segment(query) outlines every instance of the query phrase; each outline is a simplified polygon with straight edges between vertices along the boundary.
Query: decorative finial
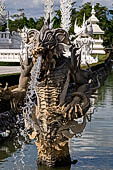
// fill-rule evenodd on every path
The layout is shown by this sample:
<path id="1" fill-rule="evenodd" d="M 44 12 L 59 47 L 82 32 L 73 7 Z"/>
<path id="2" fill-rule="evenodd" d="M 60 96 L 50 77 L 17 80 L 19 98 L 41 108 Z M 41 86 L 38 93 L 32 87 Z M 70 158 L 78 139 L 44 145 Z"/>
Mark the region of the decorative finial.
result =
<path id="1" fill-rule="evenodd" d="M 94 3 L 92 6 L 92 10 L 91 14 L 94 15 L 95 15 L 95 12 L 96 14 L 94 7 Z"/>

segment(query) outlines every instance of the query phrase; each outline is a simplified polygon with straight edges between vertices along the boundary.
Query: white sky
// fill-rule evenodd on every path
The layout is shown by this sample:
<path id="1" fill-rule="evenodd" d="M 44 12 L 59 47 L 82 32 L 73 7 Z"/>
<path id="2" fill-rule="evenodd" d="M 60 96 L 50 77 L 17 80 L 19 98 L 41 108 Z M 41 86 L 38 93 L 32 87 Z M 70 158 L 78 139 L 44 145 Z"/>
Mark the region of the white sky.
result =
<path id="1" fill-rule="evenodd" d="M 9 13 L 15 13 L 16 11 L 16 9 L 20 8 L 24 8 L 25 10 L 26 15 L 29 16 L 34 16 L 38 18 L 40 15 L 43 16 L 43 1 L 45 0 L 4 0 L 6 4 L 7 9 L 11 12 Z M 93 4 L 93 1 L 95 5 L 97 2 L 103 5 L 113 9 L 112 3 L 113 5 L 113 0 L 76 0 L 77 7 L 78 7 L 83 4 L 87 2 L 92 2 Z M 58 7 L 58 5 L 60 0 L 55 0 L 55 7 L 59 8 Z"/>

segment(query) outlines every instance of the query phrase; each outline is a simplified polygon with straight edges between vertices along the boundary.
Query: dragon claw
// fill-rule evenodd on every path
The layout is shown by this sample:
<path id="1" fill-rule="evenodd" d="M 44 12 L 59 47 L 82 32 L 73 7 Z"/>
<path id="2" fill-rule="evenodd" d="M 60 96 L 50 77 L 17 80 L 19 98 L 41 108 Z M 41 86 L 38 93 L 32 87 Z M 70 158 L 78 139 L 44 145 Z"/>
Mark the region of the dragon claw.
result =
<path id="1" fill-rule="evenodd" d="M 78 108 L 79 106 L 79 110 L 82 116 L 83 116 L 83 111 L 79 103 Z"/>

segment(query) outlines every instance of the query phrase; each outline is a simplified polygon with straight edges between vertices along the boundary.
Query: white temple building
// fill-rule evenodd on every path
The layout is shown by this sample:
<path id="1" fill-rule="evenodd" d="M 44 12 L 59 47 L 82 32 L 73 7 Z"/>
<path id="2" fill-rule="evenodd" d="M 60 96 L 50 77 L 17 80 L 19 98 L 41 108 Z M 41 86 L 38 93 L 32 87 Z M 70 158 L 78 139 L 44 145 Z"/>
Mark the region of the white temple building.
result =
<path id="1" fill-rule="evenodd" d="M 0 26 L 5 25 L 3 24 L 7 23 L 7 27 L 5 32 L 0 31 L 0 62 L 20 62 L 20 56 L 22 49 L 21 51 L 22 38 L 21 34 L 14 31 L 11 33 L 10 34 L 8 19 L 9 21 L 9 14 L 10 13 L 6 12 L 6 9 L 4 1 L 0 1 Z"/>
<path id="2" fill-rule="evenodd" d="M 80 28 L 77 24 L 77 19 L 75 22 L 74 31 L 76 36 L 76 40 L 75 38 L 74 43 L 75 45 L 80 47 L 81 55 L 81 63 L 82 65 L 86 65 L 86 61 L 89 64 L 97 63 L 99 58 L 99 55 L 104 55 L 106 54 L 103 46 L 103 41 L 102 36 L 104 35 L 104 31 L 102 31 L 98 24 L 99 22 L 99 21 L 95 15 L 94 5 L 93 7 L 92 5 L 92 9 L 91 16 L 88 20 L 85 20 L 85 13 L 83 19 L 83 23 L 81 27 Z"/>

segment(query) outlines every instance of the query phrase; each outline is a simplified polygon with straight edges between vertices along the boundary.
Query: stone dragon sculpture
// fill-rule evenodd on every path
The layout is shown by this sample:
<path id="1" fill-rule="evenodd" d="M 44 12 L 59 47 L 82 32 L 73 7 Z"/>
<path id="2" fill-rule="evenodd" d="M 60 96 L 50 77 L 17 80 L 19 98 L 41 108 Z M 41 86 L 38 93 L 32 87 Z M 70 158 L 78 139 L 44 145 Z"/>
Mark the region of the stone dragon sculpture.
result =
<path id="1" fill-rule="evenodd" d="M 39 32 L 35 30 L 28 32 L 28 43 L 30 52 L 33 57 L 33 62 L 35 66 L 36 62 L 41 55 L 41 60 L 40 75 L 36 78 L 37 82 L 34 88 L 35 93 L 34 98 L 35 105 L 31 109 L 31 114 L 29 115 L 29 119 L 27 119 L 27 115 L 30 112 L 26 109 L 24 109 L 25 125 L 28 131 L 28 134 L 31 139 L 35 139 L 36 144 L 38 148 L 38 164 L 45 164 L 48 166 L 55 166 L 59 164 L 70 164 L 71 162 L 68 145 L 69 139 L 78 134 L 82 132 L 85 127 L 86 123 L 86 113 L 90 106 L 90 102 L 89 98 L 84 91 L 80 91 L 79 87 L 84 84 L 88 84 L 92 76 L 92 72 L 80 69 L 80 55 L 75 54 L 77 49 L 70 44 L 69 37 L 68 33 L 62 29 L 54 29 L 50 30 L 47 23 L 46 23 Z M 77 120 L 79 118 L 83 118 L 83 121 L 80 125 Z M 27 93 L 31 93 L 28 89 Z M 28 101 L 28 98 L 25 99 Z M 29 126 L 29 122 L 31 122 Z"/>

